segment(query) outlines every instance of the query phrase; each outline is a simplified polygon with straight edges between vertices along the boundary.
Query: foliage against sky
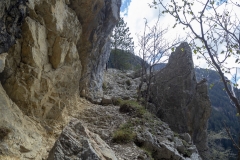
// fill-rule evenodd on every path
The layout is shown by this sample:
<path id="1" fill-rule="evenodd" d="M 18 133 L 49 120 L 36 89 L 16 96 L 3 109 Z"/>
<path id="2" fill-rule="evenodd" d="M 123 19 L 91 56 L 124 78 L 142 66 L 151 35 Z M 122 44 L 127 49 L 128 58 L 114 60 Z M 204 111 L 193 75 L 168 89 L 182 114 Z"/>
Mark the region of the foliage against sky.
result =
<path id="1" fill-rule="evenodd" d="M 151 22 L 153 25 L 157 19 L 159 12 L 161 12 L 161 7 L 159 11 L 159 9 L 154 9 L 149 7 L 149 4 L 153 3 L 152 2 L 152 0 L 122 0 L 121 14 L 124 18 L 125 22 L 127 22 L 129 28 L 134 41 L 137 45 L 137 38 L 136 34 L 143 32 L 144 23 L 145 21 L 144 17 L 145 18 L 146 18 L 151 26 Z M 172 28 L 175 23 L 175 19 L 169 15 L 165 15 L 161 18 L 160 23 L 162 27 L 167 27 L 171 28 L 170 34 L 166 36 L 168 37 L 166 38 L 173 39 L 178 35 L 182 36 L 186 37 L 186 33 L 181 25 L 176 26 L 178 27 Z M 194 55 L 193 58 L 195 66 L 197 66 L 203 68 L 207 68 L 208 66 L 206 62 L 198 59 L 197 55 Z M 239 64 L 235 64 L 235 59 L 233 59 L 229 58 L 228 66 L 233 67 L 238 67 L 240 68 Z M 230 79 L 232 79 L 232 75 L 235 73 L 232 73 L 233 74 L 225 75 Z M 221 4 L 226 0 L 219 0 L 219 4 Z M 240 78 L 240 69 L 238 69 L 238 75 Z M 136 45 L 135 47 L 135 51 L 139 50 L 138 49 Z M 238 77 L 238 83 L 240 86 L 240 80 Z M 169 1 L 165 0 L 163 0 L 167 2 Z M 239 13 L 239 18 L 240 16 L 240 11 Z M 233 72 L 237 71 L 233 70 Z"/>

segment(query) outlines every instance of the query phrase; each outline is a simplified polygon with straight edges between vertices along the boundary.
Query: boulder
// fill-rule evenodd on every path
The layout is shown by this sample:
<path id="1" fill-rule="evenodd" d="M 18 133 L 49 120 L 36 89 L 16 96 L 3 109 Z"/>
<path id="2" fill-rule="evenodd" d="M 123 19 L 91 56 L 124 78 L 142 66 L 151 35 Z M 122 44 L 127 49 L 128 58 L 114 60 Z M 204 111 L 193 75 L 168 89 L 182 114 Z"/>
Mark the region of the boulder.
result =
<path id="1" fill-rule="evenodd" d="M 181 159 L 182 160 L 202 160 L 202 159 L 199 155 L 196 146 L 185 142 L 186 143 L 184 146 L 183 140 L 177 137 L 173 137 L 173 141 L 166 139 L 167 135 L 166 133 L 160 134 L 156 136 L 147 130 L 146 129 L 141 132 L 137 134 L 136 142 L 135 142 L 139 147 L 147 149 L 151 154 L 152 152 L 152 157 L 155 159 L 166 159 L 177 160 Z M 167 128 L 166 127 L 167 133 L 173 132 Z"/>
<path id="2" fill-rule="evenodd" d="M 207 152 L 208 148 L 207 143 L 207 122 L 210 115 L 211 110 L 211 106 L 210 101 L 208 95 L 207 87 L 206 83 L 197 83 L 195 76 L 194 68 L 191 49 L 188 44 L 184 42 L 177 47 L 175 52 L 172 53 L 169 59 L 169 61 L 165 68 L 156 73 L 156 77 L 152 89 L 150 101 L 155 104 L 156 108 L 156 115 L 164 121 L 167 122 L 172 130 L 179 133 L 189 133 L 191 136 L 194 143 L 197 147 L 200 154 L 204 159 L 207 157 Z"/>
<path id="3" fill-rule="evenodd" d="M 108 96 L 107 97 L 106 95 L 102 97 L 101 105 L 108 105 L 112 104 L 112 98 Z"/>
<path id="4" fill-rule="evenodd" d="M 114 153 L 106 143 L 97 135 L 89 131 L 79 120 L 75 119 L 74 119 L 69 122 L 69 123 L 64 129 L 49 154 L 48 160 L 72 159 L 96 160 L 117 160 L 117 159 Z"/>

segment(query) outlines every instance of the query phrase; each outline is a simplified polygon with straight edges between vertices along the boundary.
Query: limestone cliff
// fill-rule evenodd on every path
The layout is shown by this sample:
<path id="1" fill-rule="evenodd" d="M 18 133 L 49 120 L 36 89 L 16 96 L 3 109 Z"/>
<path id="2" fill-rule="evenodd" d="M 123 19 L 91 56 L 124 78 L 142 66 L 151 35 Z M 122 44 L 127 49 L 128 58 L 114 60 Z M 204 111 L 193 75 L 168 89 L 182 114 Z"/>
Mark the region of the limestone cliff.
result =
<path id="1" fill-rule="evenodd" d="M 3 88 L 0 88 L 2 93 L 0 108 L 0 130 L 4 132 L 0 149 L 0 154 L 13 156 L 23 159 L 27 158 L 38 159 L 47 155 L 46 138 L 42 135 L 52 134 L 52 126 L 49 126 L 48 122 L 63 122 L 66 117 L 63 117 L 64 112 L 69 112 L 69 107 L 75 103 L 76 99 L 74 95 L 79 95 L 79 91 L 87 98 L 94 102 L 99 102 L 103 96 L 102 89 L 102 73 L 107 60 L 110 53 L 109 49 L 110 43 L 108 38 L 112 29 L 119 19 L 119 13 L 121 0 L 17 0 L 5 0 L 0 2 L 0 51 L 1 55 L 7 55 L 4 72 L 0 74 L 0 78 Z M 16 144 L 12 144 L 17 136 Z M 39 128 L 28 126 L 39 126 Z M 35 148 L 39 145 L 39 150 Z M 53 144 L 49 141 L 50 146 Z"/>
<path id="2" fill-rule="evenodd" d="M 145 111 L 148 117 L 131 117 L 126 113 L 119 113 L 119 106 L 115 106 L 110 103 L 105 104 L 113 106 L 100 106 L 96 104 L 101 102 L 103 95 L 102 87 L 103 77 L 103 70 L 110 52 L 109 34 L 119 18 L 119 10 L 122 0 L 6 0 L 0 2 L 0 69 L 1 73 L 0 78 L 1 82 L 0 89 L 0 159 L 34 159 L 38 160 L 47 159 L 60 159 L 74 156 L 80 159 L 95 157 L 102 159 L 131 159 L 140 157 L 140 159 L 150 159 L 146 152 L 139 147 L 147 147 L 156 159 L 201 159 L 196 148 L 192 143 L 189 135 L 183 131 L 189 132 L 195 141 L 204 140 L 205 133 L 196 131 L 206 121 L 195 121 L 196 117 L 192 117 L 192 112 L 203 112 L 193 107 L 188 110 L 190 118 L 189 122 L 190 130 L 179 130 L 184 134 L 178 135 L 173 133 L 166 123 L 161 122 L 158 118 Z M 135 122 L 136 141 L 128 146 L 113 144 L 111 140 L 112 132 L 126 121 Z M 137 86 L 125 81 L 115 88 L 134 90 L 127 93 L 131 95 L 135 91 Z M 190 90 L 202 99 L 206 92 L 194 82 L 191 86 L 195 87 L 200 91 Z M 114 91 L 109 91 L 108 96 L 116 96 Z M 95 104 L 82 99 L 79 95 L 83 96 Z M 205 145 L 205 140 L 196 145 Z M 199 115 L 208 117 L 207 112 Z M 133 98 L 125 93 L 128 98 Z M 107 86 L 113 84 L 109 82 Z M 66 126 L 71 119 L 73 120 Z M 153 120 L 148 122 L 149 118 Z"/>
<path id="3" fill-rule="evenodd" d="M 207 122 L 210 115 L 211 107 L 210 101 L 208 96 L 207 89 L 206 81 L 204 81 L 197 83 L 193 64 L 192 55 L 191 49 L 187 43 L 183 43 L 175 49 L 177 50 L 170 55 L 169 61 L 165 68 L 159 71 L 156 75 L 155 83 L 152 89 L 151 101 L 156 105 L 157 109 L 156 113 L 161 119 L 169 124 L 170 128 L 176 132 L 181 133 L 186 132 L 190 134 L 201 155 L 205 159 L 207 156 Z"/>
<path id="4" fill-rule="evenodd" d="M 6 91 L 11 99 L 20 107 L 22 111 L 28 115 L 32 115 L 41 118 L 46 118 L 55 119 L 61 116 L 62 111 L 68 106 L 67 101 L 71 101 L 71 95 L 77 92 L 81 91 L 82 95 L 95 102 L 100 102 L 102 95 L 102 72 L 109 55 L 109 47 L 108 36 L 119 18 L 119 14 L 120 0 L 75 0 L 71 1 L 67 0 L 61 0 L 57 1 L 51 0 L 37 0 L 28 2 L 26 7 L 28 13 L 22 25 L 22 37 L 14 43 L 17 43 L 8 50 L 8 55 L 6 63 L 6 68 L 2 76 L 1 80 Z M 9 29 L 6 23 L 5 28 Z M 17 13 L 21 15 L 21 12 Z"/>
<path id="5" fill-rule="evenodd" d="M 78 50 L 80 54 L 80 58 L 82 65 L 82 70 L 80 84 L 80 89 L 81 95 L 96 103 L 100 103 L 103 92 L 102 93 L 103 69 L 104 69 L 110 54 L 110 42 L 109 35 L 112 29 L 117 22 L 119 18 L 120 7 L 121 5 L 121 0 L 73 0 L 69 5 L 77 14 L 79 20 L 82 25 L 83 30 L 81 38 L 77 45 Z"/>

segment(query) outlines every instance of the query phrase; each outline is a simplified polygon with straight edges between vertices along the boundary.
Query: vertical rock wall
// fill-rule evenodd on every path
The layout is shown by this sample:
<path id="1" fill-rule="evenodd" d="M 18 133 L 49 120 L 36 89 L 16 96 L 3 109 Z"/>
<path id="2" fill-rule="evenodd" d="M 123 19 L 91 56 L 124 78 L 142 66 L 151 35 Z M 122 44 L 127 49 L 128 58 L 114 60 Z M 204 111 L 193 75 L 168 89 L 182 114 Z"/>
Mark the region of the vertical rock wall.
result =
<path id="1" fill-rule="evenodd" d="M 25 19 L 22 26 L 22 38 L 18 40 L 14 46 L 8 51 L 8 57 L 6 63 L 6 68 L 4 72 L 4 77 L 2 80 L 4 88 L 9 96 L 21 109 L 25 114 L 43 118 L 58 118 L 66 106 L 67 99 L 76 92 L 78 92 L 78 87 L 81 71 L 81 63 L 79 59 L 79 54 L 76 45 L 80 38 L 82 29 L 80 23 L 77 18 L 76 13 L 69 8 L 64 0 L 54 1 L 43 0 L 41 1 L 29 1 L 27 9 L 28 11 L 28 15 Z"/>
<path id="2" fill-rule="evenodd" d="M 200 154 L 204 159 L 207 157 L 207 122 L 210 115 L 211 107 L 210 101 L 208 96 L 207 87 L 206 83 L 203 80 L 203 83 L 197 83 L 195 76 L 191 49 L 187 43 L 182 43 L 171 55 L 168 63 L 164 69 L 157 73 L 154 87 L 152 89 L 151 101 L 157 106 L 157 116 L 161 118 L 163 121 L 167 122 L 172 130 L 179 133 L 184 133 L 186 132 L 190 134 L 192 138 L 194 143 L 197 147 Z"/>
<path id="3" fill-rule="evenodd" d="M 35 0 L 27 2 L 27 9 L 26 18 L 22 21 L 22 27 L 21 38 L 15 42 L 16 44 L 8 50 L 8 56 L 6 62 L 6 67 L 4 72 L 1 76 L 1 80 L 4 88 L 9 96 L 20 108 L 26 114 L 45 119 L 56 119 L 60 117 L 63 111 L 68 105 L 68 101 L 72 101 L 71 97 L 80 90 L 82 95 L 95 102 L 100 102 L 102 95 L 102 73 L 110 53 L 109 49 L 110 45 L 109 39 L 109 35 L 112 29 L 119 19 L 119 11 L 121 0 Z M 4 6 L 9 4 L 1 3 Z"/>
<path id="4" fill-rule="evenodd" d="M 80 40 L 78 43 L 78 50 L 80 54 L 80 59 L 82 63 L 82 71 L 80 83 L 80 87 L 81 95 L 96 103 L 100 103 L 103 94 L 102 87 L 103 76 L 102 75 L 110 53 L 110 47 L 109 36 L 114 26 L 119 19 L 120 8 L 121 4 L 121 0 L 72 0 L 69 6 L 77 13 L 78 18 L 81 23 L 83 28 L 83 32 Z"/>
<path id="5" fill-rule="evenodd" d="M 74 104 L 75 98 L 74 94 L 79 94 L 79 87 L 84 95 L 97 103 L 102 96 L 102 73 L 110 52 L 109 34 L 119 18 L 120 0 L 5 0 L 0 2 L 0 63 L 0 70 L 2 71 L 4 67 L 3 59 L 7 54 L 4 71 L 0 75 L 1 84 L 0 91 L 0 159 L 39 159 L 46 158 L 49 146 L 51 147 L 52 142 L 51 135 L 51 129 L 46 122 L 55 121 L 61 122 L 63 111 L 68 109 L 69 104 Z"/>

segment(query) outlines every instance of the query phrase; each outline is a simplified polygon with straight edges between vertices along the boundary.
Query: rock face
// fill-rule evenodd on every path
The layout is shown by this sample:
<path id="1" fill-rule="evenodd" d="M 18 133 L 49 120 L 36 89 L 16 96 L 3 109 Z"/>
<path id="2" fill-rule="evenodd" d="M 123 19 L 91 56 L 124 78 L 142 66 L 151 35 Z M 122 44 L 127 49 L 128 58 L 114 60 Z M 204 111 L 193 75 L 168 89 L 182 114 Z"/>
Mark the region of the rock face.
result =
<path id="1" fill-rule="evenodd" d="M 134 80 L 133 76 L 132 78 L 133 72 L 131 71 L 124 72 L 116 69 L 112 69 L 110 68 L 105 72 L 104 77 L 103 89 L 104 97 L 118 98 L 125 99 L 132 99 L 137 98 L 137 89 L 140 82 L 140 78 L 135 78 Z"/>
<path id="2" fill-rule="evenodd" d="M 1 84 L 0 85 L 0 141 L 0 159 L 12 159 L 15 155 L 19 159 L 41 159 L 47 156 L 47 144 L 43 137 L 41 133 L 41 128 L 39 124 L 33 121 L 28 117 L 24 115 L 15 103 L 10 100 L 3 88 Z"/>
<path id="3" fill-rule="evenodd" d="M 207 152 L 208 148 L 207 143 L 207 122 L 210 115 L 211 110 L 211 106 L 210 101 L 208 95 L 206 82 L 201 83 L 197 83 L 195 76 L 191 49 L 187 43 L 183 43 L 175 49 L 177 50 L 171 54 L 168 64 L 161 71 L 157 73 L 153 88 L 152 86 L 151 100 L 157 107 L 157 116 L 161 118 L 163 121 L 167 122 L 172 130 L 179 133 L 184 133 L 186 132 L 190 134 L 192 138 L 194 143 L 197 147 L 200 154 L 204 159 L 207 157 Z"/>
<path id="4" fill-rule="evenodd" d="M 61 0 L 57 1 L 45 0 L 35 0 L 27 2 L 27 9 L 28 13 L 22 25 L 22 36 L 8 52 L 8 56 L 6 60 L 6 67 L 4 71 L 1 75 L 1 79 L 4 88 L 9 96 L 20 108 L 25 114 L 44 119 L 54 119 L 61 118 L 63 112 L 68 106 L 68 101 L 74 101 L 71 95 L 78 93 L 80 88 L 82 95 L 95 102 L 101 101 L 102 93 L 102 73 L 110 52 L 109 49 L 110 44 L 108 36 L 119 18 L 119 11 L 121 0 L 70 0 Z M 0 4 L 9 5 L 7 2 L 1 2 Z M 8 13 L 2 12 L 3 16 Z"/>
<path id="5" fill-rule="evenodd" d="M 15 44 L 16 40 L 16 39 L 21 37 L 21 27 L 24 19 L 26 15 L 26 0 L 5 0 L 1 2 L 0 3 L 0 28 L 1 32 L 0 37 L 0 53 L 7 52 L 12 45 Z"/>
<path id="6" fill-rule="evenodd" d="M 117 160 L 117 159 L 114 153 L 106 143 L 97 135 L 91 132 L 85 127 L 82 124 L 79 120 L 75 119 L 74 119 L 70 121 L 70 122 L 64 129 L 57 141 L 52 149 L 49 154 L 48 160 L 72 159 L 96 160 Z"/>
<path id="7" fill-rule="evenodd" d="M 118 22 L 121 3 L 121 0 L 73 0 L 69 5 L 77 14 L 79 20 L 83 28 L 83 32 L 80 40 L 77 45 L 80 55 L 80 59 L 82 63 L 82 71 L 80 83 L 80 89 L 81 95 L 86 97 L 90 100 L 97 103 L 101 103 L 101 98 L 103 94 L 102 87 L 103 76 L 103 71 L 107 62 L 108 58 L 110 54 L 110 41 L 109 36 L 115 24 Z"/>
<path id="8" fill-rule="evenodd" d="M 173 133 L 167 125 L 155 117 L 154 122 L 141 121 L 141 118 L 130 119 L 129 115 L 119 116 L 118 107 L 113 106 L 110 111 L 109 106 L 91 106 L 90 116 L 94 115 L 94 117 L 83 116 L 79 111 L 71 115 L 76 104 L 74 95 L 81 95 L 96 103 L 100 103 L 103 96 L 102 86 L 103 76 L 103 70 L 110 52 L 109 34 L 119 18 L 121 0 L 5 0 L 0 2 L 0 54 L 0 71 L 4 70 L 0 76 L 1 83 L 0 88 L 0 159 L 19 159 L 23 160 L 30 159 L 72 159 L 101 159 L 112 160 L 124 158 L 128 159 L 135 158 L 149 159 L 145 151 L 141 150 L 138 146 L 149 147 L 152 152 L 158 151 L 155 159 L 200 159 L 197 151 L 190 138 L 186 135 L 180 138 Z M 205 93 L 204 84 L 197 84 L 190 82 L 197 90 L 184 90 L 183 105 L 189 92 L 194 96 L 187 106 L 186 118 L 181 120 L 182 115 L 176 116 L 180 122 L 176 128 L 180 128 L 182 133 L 188 132 L 193 138 L 200 149 L 205 148 L 205 132 L 200 132 L 205 129 L 204 123 L 208 112 L 196 107 L 194 102 L 200 103 L 199 98 L 205 99 Z M 131 143 L 130 147 L 112 144 L 109 139 L 113 130 L 126 120 L 139 123 L 133 128 L 137 134 L 137 142 Z M 118 80 L 122 86 L 115 86 L 123 92 L 126 87 L 129 91 L 127 97 L 134 98 L 136 91 L 135 82 Z M 53 142 L 62 130 L 65 120 L 69 120 L 73 115 L 88 124 L 89 130 L 80 121 L 73 119 L 65 128 L 53 147 Z M 104 103 L 109 105 L 115 92 L 111 91 L 104 98 Z M 186 119 L 189 124 L 187 128 L 182 125 Z M 192 117 L 193 112 L 199 112 L 198 116 Z M 113 120 L 121 118 L 115 124 Z M 106 87 L 111 87 L 111 82 Z M 52 149 L 48 156 L 49 148 Z M 125 96 L 121 92 L 120 97 Z M 208 102 L 200 101 L 204 104 Z M 148 127 L 151 122 L 151 128 Z M 133 97 L 129 97 L 133 93 Z"/>
<path id="9" fill-rule="evenodd" d="M 54 119 L 61 117 L 62 112 L 67 106 L 66 102 L 74 92 L 78 92 L 78 88 L 81 71 L 81 63 L 79 59 L 79 54 L 76 45 L 80 38 L 82 29 L 75 12 L 69 8 L 64 0 L 54 2 L 52 1 L 44 0 L 42 1 L 29 1 L 27 9 L 29 13 L 23 22 L 22 31 L 22 38 L 18 40 L 14 46 L 8 51 L 8 56 L 6 60 L 6 68 L 3 74 L 2 80 L 4 88 L 9 96 L 20 108 L 25 114 L 45 119 L 45 118 Z"/>
<path id="10" fill-rule="evenodd" d="M 51 140 L 47 143 L 51 145 L 58 133 L 52 131 L 59 131 L 61 127 L 50 126 L 56 122 L 63 123 L 64 119 L 63 114 L 67 114 L 71 104 L 76 104 L 74 95 L 79 95 L 79 90 L 89 99 L 96 102 L 100 101 L 102 96 L 102 72 L 110 52 L 109 50 L 110 42 L 108 37 L 112 29 L 119 18 L 121 0 L 16 0 L 1 0 L 0 5 L 0 71 L 4 70 L 0 75 L 1 84 L 0 89 L 0 159 L 16 158 L 17 159 L 42 159 L 46 158 L 48 146 L 44 144 L 50 136 Z"/>

